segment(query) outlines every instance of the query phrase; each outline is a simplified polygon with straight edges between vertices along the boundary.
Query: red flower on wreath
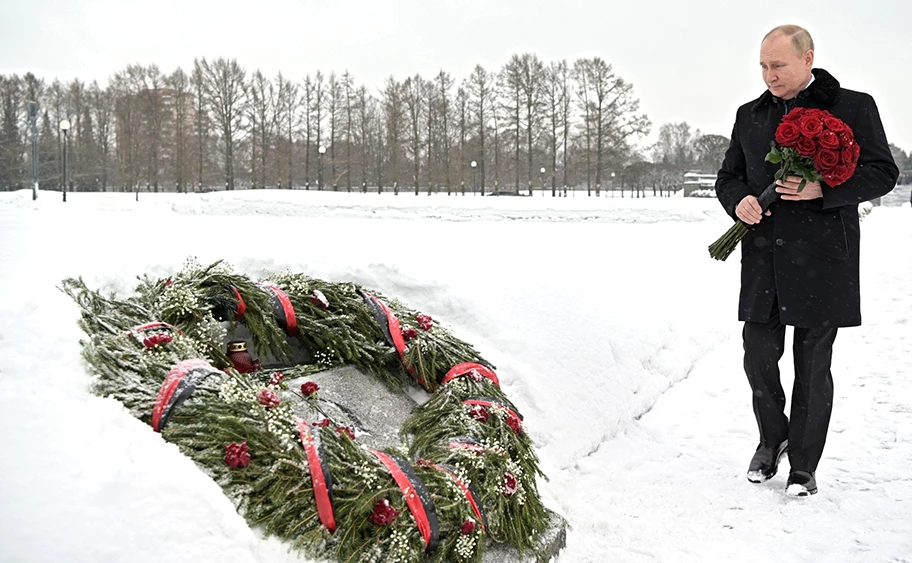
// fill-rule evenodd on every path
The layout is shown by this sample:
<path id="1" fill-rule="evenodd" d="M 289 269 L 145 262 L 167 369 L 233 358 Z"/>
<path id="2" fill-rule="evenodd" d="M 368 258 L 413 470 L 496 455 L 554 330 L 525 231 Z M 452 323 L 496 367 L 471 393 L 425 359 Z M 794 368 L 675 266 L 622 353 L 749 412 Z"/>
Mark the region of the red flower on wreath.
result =
<path id="1" fill-rule="evenodd" d="M 313 290 L 312 295 L 310 300 L 313 304 L 321 307 L 325 309 L 329 309 L 329 303 L 327 299 L 323 293 L 319 290 Z"/>
<path id="2" fill-rule="evenodd" d="M 309 381 L 301 384 L 301 392 L 305 398 L 310 398 L 314 397 L 320 388 L 318 384 Z"/>
<path id="3" fill-rule="evenodd" d="M 482 405 L 473 405 L 469 410 L 469 415 L 474 419 L 480 422 L 486 422 L 489 418 L 489 413 L 487 409 Z"/>
<path id="4" fill-rule="evenodd" d="M 505 472 L 502 490 L 504 496 L 510 497 L 516 494 L 518 490 L 518 482 L 514 474 L 510 472 Z"/>
<path id="5" fill-rule="evenodd" d="M 279 371 L 272 374 L 270 377 L 269 385 L 277 386 L 283 382 L 285 376 L 283 372 Z"/>
<path id="6" fill-rule="evenodd" d="M 340 426 L 335 429 L 336 433 L 340 436 L 344 435 L 349 437 L 353 441 L 356 439 L 353 431 L 350 427 L 346 426 Z"/>
<path id="7" fill-rule="evenodd" d="M 258 403 L 269 409 L 279 406 L 282 402 L 276 392 L 270 389 L 264 389 L 258 394 L 257 399 Z"/>
<path id="8" fill-rule="evenodd" d="M 430 330 L 433 326 L 433 319 L 428 315 L 422 313 L 416 314 L 416 319 L 422 329 L 426 331 Z"/>
<path id="9" fill-rule="evenodd" d="M 374 504 L 372 513 L 369 518 L 372 523 L 378 526 L 387 526 L 391 525 L 400 512 L 391 506 L 388 500 L 384 498 L 385 499 L 378 499 Z"/>
<path id="10" fill-rule="evenodd" d="M 331 420 L 327 418 L 325 418 L 317 422 L 311 423 L 316 427 L 329 427 L 331 424 Z"/>
<path id="11" fill-rule="evenodd" d="M 471 518 L 466 518 L 462 525 L 461 530 L 461 535 L 470 535 L 475 531 L 476 527 L 476 522 Z"/>
<path id="12" fill-rule="evenodd" d="M 248 452 L 247 442 L 243 440 L 240 444 L 236 443 L 230 443 L 225 446 L 226 452 L 224 458 L 224 462 L 233 469 L 246 467 L 250 461 L 250 456 Z"/>
<path id="13" fill-rule="evenodd" d="M 408 327 L 402 330 L 402 334 L 405 341 L 409 341 L 417 337 L 419 333 L 416 328 Z"/>

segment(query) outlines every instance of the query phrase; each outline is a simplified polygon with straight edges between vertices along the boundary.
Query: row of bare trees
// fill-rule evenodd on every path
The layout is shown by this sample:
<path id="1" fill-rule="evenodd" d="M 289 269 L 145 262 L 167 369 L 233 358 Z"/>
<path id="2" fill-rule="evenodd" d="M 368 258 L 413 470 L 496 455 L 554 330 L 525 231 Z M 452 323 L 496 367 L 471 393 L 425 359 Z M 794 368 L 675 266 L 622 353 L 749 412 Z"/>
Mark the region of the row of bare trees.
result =
<path id="1" fill-rule="evenodd" d="M 30 130 L 25 106 L 30 99 L 39 102 L 39 176 L 42 187 L 55 188 L 61 181 L 59 121 L 68 119 L 69 176 L 73 188 L 84 190 L 137 189 L 191 191 L 216 188 L 261 187 L 355 190 L 390 188 L 453 192 L 492 189 L 522 191 L 539 186 L 583 186 L 596 192 L 608 186 L 611 172 L 621 172 L 644 159 L 635 153 L 636 142 L 647 134 L 652 124 L 641 111 L 632 87 L 600 57 L 545 63 L 534 54 L 516 54 L 497 72 L 478 66 L 460 84 L 445 70 L 432 77 L 388 78 L 376 93 L 347 73 L 314 74 L 296 82 L 280 74 L 270 79 L 257 70 L 250 74 L 234 60 L 197 58 L 190 73 L 179 68 L 168 75 L 155 66 L 131 65 L 113 75 L 106 86 L 74 80 L 67 84 L 55 80 L 49 83 L 29 73 L 24 76 L 0 76 L 0 189 L 14 189 L 30 185 Z M 676 146 L 672 140 L 664 153 L 653 156 L 668 169 Z"/>

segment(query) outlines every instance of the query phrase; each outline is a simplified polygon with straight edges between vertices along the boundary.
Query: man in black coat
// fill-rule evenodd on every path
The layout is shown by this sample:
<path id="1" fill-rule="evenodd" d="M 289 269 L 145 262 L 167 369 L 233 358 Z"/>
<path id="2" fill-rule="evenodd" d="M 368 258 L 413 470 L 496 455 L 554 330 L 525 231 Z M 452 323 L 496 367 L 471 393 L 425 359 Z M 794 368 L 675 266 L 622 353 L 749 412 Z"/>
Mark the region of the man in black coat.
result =
<path id="1" fill-rule="evenodd" d="M 823 69 L 813 69 L 814 49 L 809 32 L 797 26 L 780 26 L 768 33 L 761 45 L 760 62 L 767 89 L 760 97 L 738 108 L 731 140 L 716 182 L 717 196 L 729 215 L 752 226 L 742 242 L 742 263 L 739 320 L 743 321 L 744 365 L 753 393 L 753 407 L 760 433 L 760 443 L 749 465 L 748 480 L 759 483 L 769 479 L 776 473 L 780 456 L 787 450 L 791 469 L 786 490 L 791 496 L 806 496 L 817 492 L 815 472 L 823 450 L 833 402 L 833 384 L 830 367 L 837 327 L 860 326 L 859 255 L 860 232 L 857 204 L 885 195 L 894 188 L 898 175 L 875 103 L 870 95 L 841 88 L 838 81 Z M 793 107 L 824 108 L 851 127 L 861 151 L 855 175 L 837 188 L 813 181 L 798 192 L 799 178 L 791 175 L 776 183 L 780 198 L 763 214 L 757 197 L 774 179 L 778 166 L 764 161 L 782 117 Z M 786 397 L 781 385 L 778 363 L 784 351 L 786 324 L 794 327 L 793 347 L 795 376 L 790 416 L 784 414 Z"/>

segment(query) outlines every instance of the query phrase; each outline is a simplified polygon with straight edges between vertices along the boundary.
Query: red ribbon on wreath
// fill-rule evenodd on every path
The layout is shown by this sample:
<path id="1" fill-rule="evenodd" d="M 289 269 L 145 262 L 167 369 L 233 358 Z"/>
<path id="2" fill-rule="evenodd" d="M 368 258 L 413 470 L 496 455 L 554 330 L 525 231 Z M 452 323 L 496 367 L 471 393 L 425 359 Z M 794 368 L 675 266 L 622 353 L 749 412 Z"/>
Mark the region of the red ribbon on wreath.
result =
<path id="1" fill-rule="evenodd" d="M 126 336 L 133 336 L 137 333 L 140 333 L 155 329 L 166 329 L 175 332 L 180 335 L 184 335 L 181 330 L 165 322 L 149 322 L 132 328 L 131 330 L 127 332 Z"/>
<path id="2" fill-rule="evenodd" d="M 449 449 L 463 449 L 474 452 L 478 455 L 483 455 L 487 450 L 487 448 L 476 440 L 470 437 L 466 437 L 455 437 L 450 439 L 448 445 Z"/>
<path id="3" fill-rule="evenodd" d="M 266 283 L 268 284 L 259 284 L 269 291 L 275 299 L 271 299 L 276 317 L 279 323 L 289 336 L 298 336 L 298 330 L 295 313 L 291 302 L 287 294 L 275 285 Z"/>
<path id="4" fill-rule="evenodd" d="M 238 289 L 232 286 L 231 288 L 235 295 L 237 300 L 235 321 L 241 320 L 247 308 L 246 304 L 238 290 Z"/>
<path id="5" fill-rule="evenodd" d="M 472 362 L 458 364 L 452 367 L 447 373 L 441 381 L 441 385 L 445 384 L 459 377 L 466 376 L 472 376 L 473 372 L 491 381 L 495 386 L 500 387 L 499 380 L 495 372 L 490 368 L 484 365 Z"/>
<path id="6" fill-rule="evenodd" d="M 401 360 L 411 375 L 420 384 L 426 388 L 415 375 L 414 368 L 406 363 L 406 345 L 399 320 L 383 301 L 372 294 L 362 290 L 358 291 L 367 304 L 373 309 L 375 318 L 380 326 L 387 340 L 396 350 Z"/>
<path id="7" fill-rule="evenodd" d="M 210 375 L 221 372 L 204 360 L 198 359 L 188 359 L 180 362 L 171 369 L 162 384 L 153 407 L 152 420 L 152 427 L 155 432 L 160 432 L 167 423 L 175 408 L 181 404 L 192 395 L 198 385 Z"/>
<path id="8" fill-rule="evenodd" d="M 401 491 L 408 507 L 414 518 L 421 534 L 425 541 L 425 550 L 428 554 L 436 549 L 439 541 L 439 523 L 435 506 L 426 488 L 411 466 L 405 461 L 376 450 L 370 450 L 390 472 Z"/>
<path id="9" fill-rule="evenodd" d="M 337 529 L 334 514 L 333 483 L 329 466 L 326 460 L 322 445 L 316 443 L 308 423 L 298 418 L 297 423 L 301 441 L 306 453 L 312 481 L 319 519 L 326 529 L 332 533 Z"/>
<path id="10" fill-rule="evenodd" d="M 431 466 L 449 475 L 463 492 L 469 504 L 482 526 L 482 529 L 486 531 L 487 527 L 487 523 L 485 515 L 475 493 L 470 486 L 463 483 L 456 474 L 456 470 L 450 466 L 443 464 L 430 463 Z"/>

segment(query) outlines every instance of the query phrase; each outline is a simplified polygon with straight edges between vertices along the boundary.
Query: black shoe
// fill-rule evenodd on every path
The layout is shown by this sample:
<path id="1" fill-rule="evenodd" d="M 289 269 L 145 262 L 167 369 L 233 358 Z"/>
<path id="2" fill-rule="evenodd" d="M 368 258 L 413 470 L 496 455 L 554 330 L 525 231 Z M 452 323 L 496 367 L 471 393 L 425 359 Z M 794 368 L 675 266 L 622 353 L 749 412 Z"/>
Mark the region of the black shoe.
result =
<path id="1" fill-rule="evenodd" d="M 751 460 L 747 474 L 748 480 L 753 483 L 762 483 L 772 478 L 777 472 L 779 461 L 781 457 L 787 449 L 788 441 L 786 440 L 776 446 L 768 446 L 761 443 L 757 449 Z"/>
<path id="2" fill-rule="evenodd" d="M 787 481 L 786 494 L 793 497 L 806 497 L 817 493 L 817 488 L 815 474 L 803 471 L 792 471 Z"/>

